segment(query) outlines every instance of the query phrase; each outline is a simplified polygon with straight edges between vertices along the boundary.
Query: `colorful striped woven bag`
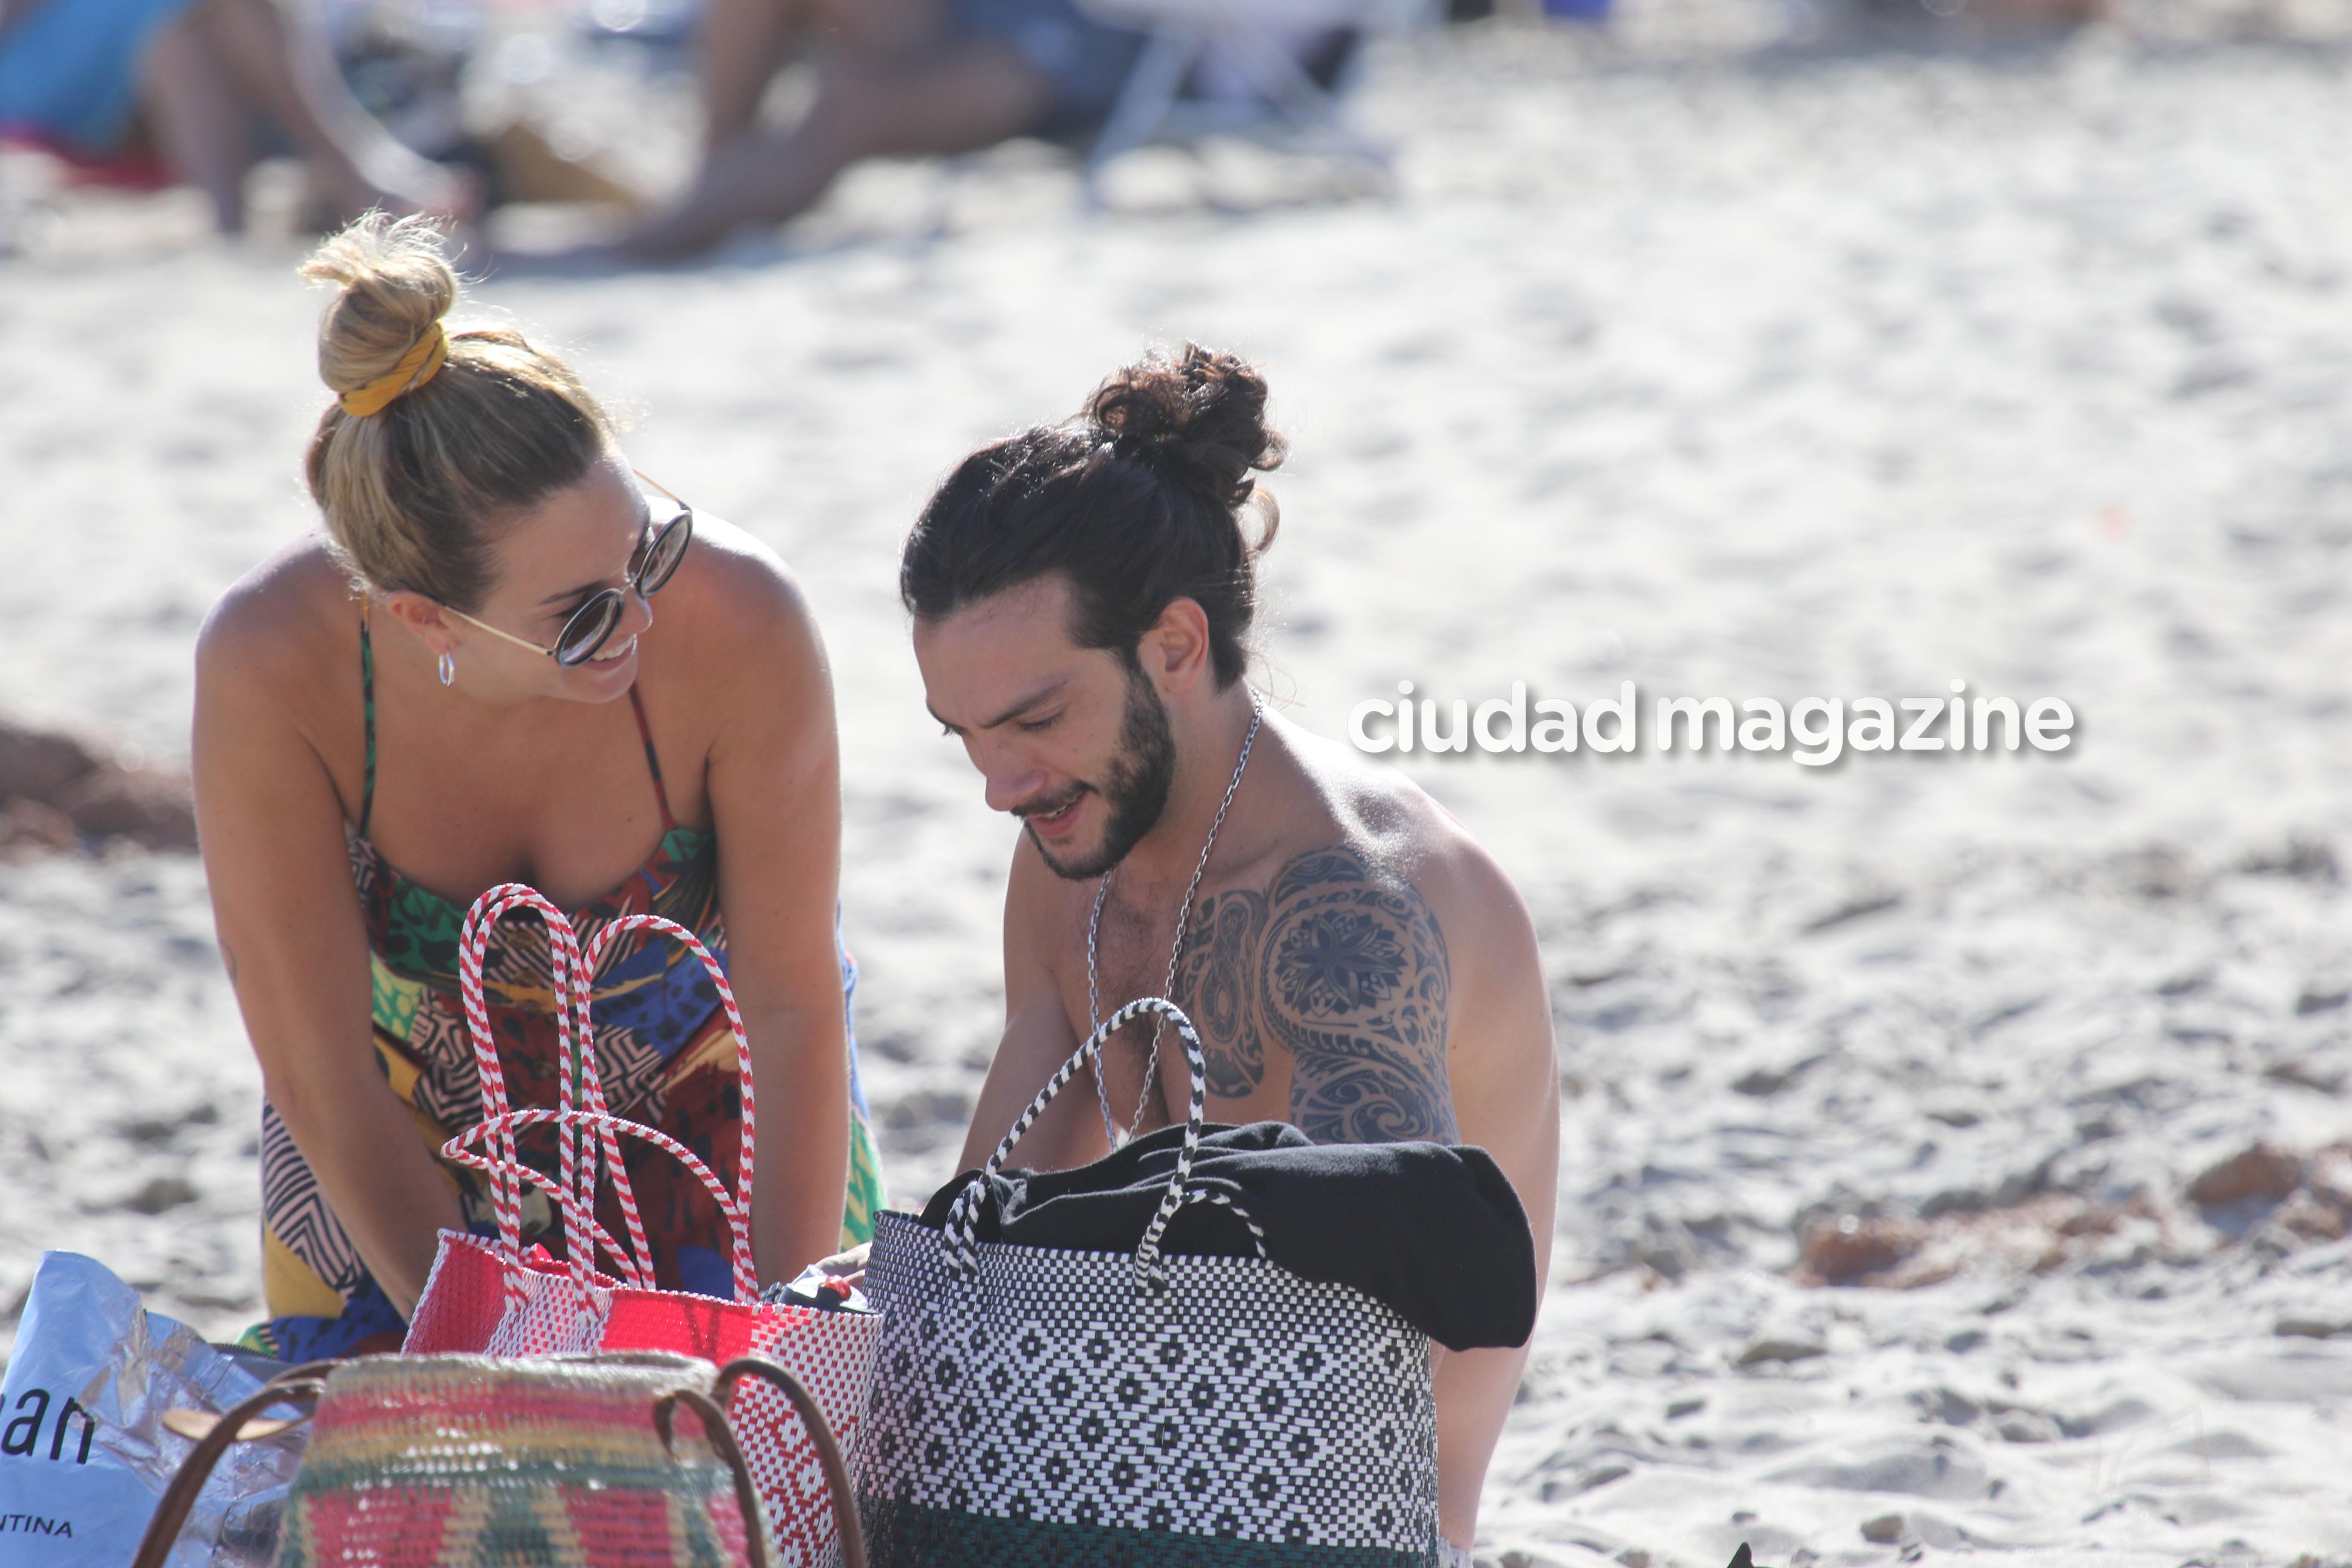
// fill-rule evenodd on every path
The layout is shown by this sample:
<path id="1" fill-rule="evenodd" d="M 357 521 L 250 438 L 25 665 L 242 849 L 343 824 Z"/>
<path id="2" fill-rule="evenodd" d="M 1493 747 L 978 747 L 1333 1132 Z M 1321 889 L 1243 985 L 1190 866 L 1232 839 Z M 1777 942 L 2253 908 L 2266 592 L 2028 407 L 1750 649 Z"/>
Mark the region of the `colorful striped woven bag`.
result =
<path id="1" fill-rule="evenodd" d="M 152 1519 L 133 1568 L 163 1568 L 205 1479 L 231 1442 L 267 1440 L 309 1421 L 310 1441 L 289 1497 L 274 1563 L 279 1568 L 765 1568 L 773 1562 L 753 1482 L 727 1415 L 736 1386 L 747 1377 L 791 1402 L 824 1462 L 846 1568 L 865 1568 L 862 1541 L 843 1457 L 814 1400 L 789 1372 L 752 1360 L 719 1369 L 685 1356 L 635 1355 L 507 1360 L 464 1356 L 384 1356 L 295 1368 L 221 1417 L 173 1411 L 165 1423 L 196 1442 Z M 292 1406 L 308 1412 L 273 1419 L 268 1412 Z"/>
<path id="2" fill-rule="evenodd" d="M 469 910 L 460 938 L 460 982 L 482 1085 L 484 1120 L 444 1146 L 445 1157 L 486 1173 L 499 1235 L 495 1240 L 446 1230 L 403 1349 L 409 1354 L 458 1352 L 502 1356 L 626 1351 L 670 1352 L 719 1363 L 751 1355 L 783 1365 L 811 1390 L 833 1428 L 849 1444 L 865 1413 L 882 1324 L 878 1313 L 824 1310 L 761 1301 L 749 1239 L 757 1125 L 752 1063 L 740 1013 L 723 969 L 691 931 L 655 915 L 630 916 L 609 924 L 583 954 L 570 920 L 551 901 L 520 883 L 488 889 Z M 736 1190 L 731 1193 L 697 1155 L 657 1130 L 613 1115 L 603 1092 L 593 1045 L 591 981 L 614 942 L 639 930 L 668 934 L 694 952 L 711 979 L 737 1040 L 742 1113 Z M 492 926 L 518 909 L 534 912 L 547 924 L 561 1057 L 556 1109 L 511 1110 L 482 994 L 482 970 Z M 656 1289 L 648 1242 L 618 1151 L 621 1137 L 643 1139 L 670 1152 L 707 1188 L 730 1230 L 734 1300 Z M 782 1565 L 824 1568 L 836 1561 L 837 1535 L 820 1455 L 779 1394 L 761 1385 L 747 1390 L 737 1425 Z M 547 1194 L 562 1225 L 564 1261 L 521 1250 L 520 1187 L 527 1183 Z M 552 1179 L 519 1157 L 516 1131 L 541 1123 L 559 1128 L 558 1173 Z M 599 1165 L 618 1203 L 626 1245 L 598 1220 Z"/>

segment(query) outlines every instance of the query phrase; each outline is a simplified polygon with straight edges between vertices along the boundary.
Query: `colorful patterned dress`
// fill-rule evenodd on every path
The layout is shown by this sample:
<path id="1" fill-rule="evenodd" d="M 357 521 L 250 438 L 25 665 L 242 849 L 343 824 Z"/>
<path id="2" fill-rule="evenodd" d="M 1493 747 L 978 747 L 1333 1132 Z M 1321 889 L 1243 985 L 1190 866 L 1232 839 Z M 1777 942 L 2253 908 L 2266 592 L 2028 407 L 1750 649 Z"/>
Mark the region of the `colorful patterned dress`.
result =
<path id="1" fill-rule="evenodd" d="M 464 909 L 404 879 L 365 837 L 374 792 L 375 739 L 372 646 L 362 621 L 362 653 L 367 744 L 362 820 L 346 833 L 372 953 L 373 1038 L 381 1067 L 432 1150 L 480 1120 L 479 1077 L 464 1018 L 457 971 Z M 623 941 L 595 979 L 593 1017 L 603 1085 L 615 1112 L 662 1130 L 695 1152 L 731 1188 L 737 1169 L 740 1100 L 734 1040 L 706 972 L 681 945 L 647 937 Z M 265 1297 L 271 1317 L 245 1336 L 248 1346 L 294 1362 L 396 1349 L 406 1325 L 368 1271 L 276 1110 L 264 1103 L 261 1142 Z M 714 835 L 678 826 L 673 819 L 643 710 L 634 687 L 630 693 L 666 830 L 650 861 L 617 889 L 571 914 L 584 949 L 611 921 L 641 911 L 663 915 L 696 931 L 725 967 L 728 958 Z M 509 1096 L 516 1109 L 555 1104 L 558 1053 L 545 928 L 520 915 L 496 929 L 485 965 L 485 993 Z M 731 1296 L 726 1232 L 710 1195 L 668 1155 L 639 1141 L 626 1142 L 625 1156 L 664 1288 Z M 884 1189 L 850 1035 L 851 1169 L 841 1237 L 844 1247 L 868 1239 Z M 446 1162 L 470 1230 L 495 1235 L 488 1192 L 479 1174 Z M 524 1234 L 561 1258 L 563 1240 L 543 1194 L 525 1188 Z M 556 1162 L 551 1129 L 529 1129 L 522 1138 L 523 1157 L 552 1175 Z M 854 960 L 840 952 L 845 1014 L 857 976 Z M 784 1085 L 767 1103 L 788 1104 L 793 1089 Z M 608 1196 L 607 1226 L 623 1234 Z"/>

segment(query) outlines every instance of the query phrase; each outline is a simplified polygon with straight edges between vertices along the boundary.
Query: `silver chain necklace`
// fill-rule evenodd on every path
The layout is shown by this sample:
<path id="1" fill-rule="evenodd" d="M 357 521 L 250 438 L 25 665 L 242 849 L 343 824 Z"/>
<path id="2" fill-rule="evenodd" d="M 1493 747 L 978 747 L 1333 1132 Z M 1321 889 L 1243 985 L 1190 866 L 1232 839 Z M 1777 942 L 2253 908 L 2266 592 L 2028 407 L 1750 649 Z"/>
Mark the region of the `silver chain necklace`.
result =
<path id="1" fill-rule="evenodd" d="M 1216 812 L 1180 909 L 1162 995 L 1172 999 L 1186 926 L 1192 902 L 1223 824 L 1241 782 L 1263 720 L 1263 701 L 1252 691 L 1253 718 L 1243 742 L 1236 766 Z M 1090 1033 L 1100 1025 L 1097 976 L 1097 943 L 1100 915 L 1118 868 L 1114 865 L 1102 878 L 1090 917 L 1087 943 Z M 1155 1015 L 1152 1035 L 1146 1049 L 1146 1068 L 1135 1114 L 1124 1136 L 1130 1137 L 1140 1128 L 1155 1082 L 1158 1042 L 1162 1020 Z M 1095 1061 L 1095 1079 L 1107 1136 L 1115 1149 L 1123 1137 L 1110 1109 L 1102 1058 Z"/>

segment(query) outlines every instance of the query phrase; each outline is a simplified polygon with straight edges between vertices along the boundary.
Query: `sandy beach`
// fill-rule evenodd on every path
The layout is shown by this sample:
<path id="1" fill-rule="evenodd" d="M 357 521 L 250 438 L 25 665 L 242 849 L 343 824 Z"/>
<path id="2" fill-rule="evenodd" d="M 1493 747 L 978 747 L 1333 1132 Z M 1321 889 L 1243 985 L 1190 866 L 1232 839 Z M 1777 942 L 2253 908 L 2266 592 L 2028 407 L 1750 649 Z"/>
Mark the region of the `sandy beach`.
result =
<path id="1" fill-rule="evenodd" d="M 1200 178 L 1172 153 L 1139 158 L 1106 217 L 1076 211 L 1068 169 L 1033 149 L 861 174 L 810 220 L 687 270 L 604 277 L 508 265 L 476 299 L 569 352 L 632 419 L 638 467 L 776 545 L 800 575 L 829 642 L 843 721 L 846 936 L 865 968 L 856 1018 L 896 1200 L 917 1205 L 950 1168 L 1000 1020 L 997 927 L 1011 829 L 923 709 L 894 578 L 902 531 L 943 470 L 982 438 L 1067 411 L 1146 342 L 1195 338 L 1260 360 L 1292 440 L 1260 680 L 1292 720 L 1337 738 L 1365 697 L 1611 699 L 1634 682 L 1644 731 L 1634 753 L 1390 755 L 1486 842 L 1521 886 L 1545 942 L 1567 1090 L 1559 1245 L 1529 1373 L 1486 1492 L 1481 1560 L 1716 1568 L 1745 1539 L 1763 1563 L 1889 1563 L 1974 1550 L 2048 1563 L 2352 1563 L 2352 32 L 2314 8 L 2148 6 L 2152 23 L 1997 51 L 1769 51 L 1773 5 L 1632 1 L 1615 45 L 1494 26 L 1398 47 L 1377 62 L 1359 111 L 1399 149 L 1394 195 L 1324 201 L 1288 167 L 1235 152 Z M 0 714 L 85 728 L 166 763 L 185 758 L 192 637 L 215 595 L 312 520 L 296 465 L 323 396 L 294 240 L 198 246 L 177 195 L 143 207 L 93 198 L 0 270 L 0 448 L 7 464 Z M 0 864 L 0 1345 L 43 1247 L 95 1254 L 169 1310 L 225 1337 L 258 1317 L 257 1077 L 217 957 L 195 858 L 120 848 Z M 1974 695 L 2063 699 L 2077 720 L 2063 752 L 1851 752 L 1832 765 L 1655 747 L 1654 698 L 1943 698 L 1957 679 Z"/>

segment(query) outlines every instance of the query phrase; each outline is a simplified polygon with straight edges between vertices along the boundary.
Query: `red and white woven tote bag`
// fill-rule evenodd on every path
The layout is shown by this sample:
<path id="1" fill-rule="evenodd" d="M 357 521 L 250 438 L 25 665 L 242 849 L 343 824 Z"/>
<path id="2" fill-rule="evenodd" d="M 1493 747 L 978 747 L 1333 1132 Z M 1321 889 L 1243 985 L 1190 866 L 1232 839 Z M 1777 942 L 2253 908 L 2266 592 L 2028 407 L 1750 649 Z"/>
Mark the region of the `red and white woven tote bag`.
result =
<path id="1" fill-rule="evenodd" d="M 490 1183 L 497 1241 L 446 1230 L 403 1349 L 409 1353 L 459 1352 L 501 1355 L 656 1350 L 724 1363 L 750 1354 L 782 1364 L 806 1386 L 846 1450 L 866 1411 L 882 1324 L 878 1313 L 823 1310 L 761 1301 L 750 1239 L 756 1125 L 753 1067 L 739 1008 L 722 968 L 692 931 L 656 915 L 631 915 L 608 924 L 583 955 L 568 918 L 532 889 L 509 883 L 488 890 L 470 910 L 460 940 L 460 984 L 482 1083 L 484 1121 L 445 1144 L 444 1157 L 483 1172 Z M 687 945 L 710 975 L 738 1045 L 742 1113 L 737 1186 L 732 1194 L 694 1153 L 661 1131 L 612 1114 L 598 1077 L 591 1021 L 592 980 L 614 942 L 639 929 L 662 932 Z M 556 1109 L 511 1110 L 482 996 L 482 970 L 495 921 L 516 908 L 538 913 L 549 930 L 562 1070 Z M 819 1568 L 838 1561 L 838 1536 L 820 1454 L 782 1394 L 763 1383 L 743 1387 L 735 1412 L 736 1426 L 782 1563 Z M 619 1153 L 622 1137 L 648 1141 L 676 1157 L 709 1192 L 730 1230 L 734 1300 L 656 1289 L 641 1215 Z M 521 1248 L 520 1184 L 543 1191 L 563 1224 L 566 1261 Z M 515 1131 L 540 1123 L 560 1128 L 559 1172 L 553 1180 L 519 1159 Z M 595 1217 L 600 1163 L 617 1197 L 627 1241 L 614 1237 Z"/>
<path id="2" fill-rule="evenodd" d="M 442 1231 L 435 1265 L 403 1344 L 406 1353 L 541 1354 L 595 1351 L 612 1290 L 624 1280 L 594 1271 L 597 1242 L 626 1271 L 649 1255 L 633 1194 L 624 1180 L 617 1191 L 636 1251 L 625 1256 L 594 1219 L 593 1170 L 580 1170 L 574 1133 L 562 1136 L 559 1179 L 554 1184 L 519 1159 L 509 1101 L 483 996 L 482 975 L 490 933 L 500 918 L 517 908 L 536 911 L 547 925 L 560 1054 L 558 1120 L 570 1124 L 576 1110 L 608 1116 L 586 1024 L 587 982 L 574 929 L 560 910 L 529 888 L 511 883 L 492 889 L 474 903 L 460 932 L 460 987 L 477 1060 L 484 1121 L 467 1136 L 492 1143 L 487 1156 L 455 1140 L 443 1150 L 445 1156 L 487 1173 L 499 1236 L 495 1241 L 459 1232 Z M 521 1247 L 520 1184 L 526 1181 L 546 1194 L 563 1227 L 568 1262 L 557 1265 L 540 1248 L 526 1256 Z M 618 1171 L 617 1133 L 603 1129 L 596 1142 Z M 585 1179 L 590 1203 L 574 1202 Z"/>

